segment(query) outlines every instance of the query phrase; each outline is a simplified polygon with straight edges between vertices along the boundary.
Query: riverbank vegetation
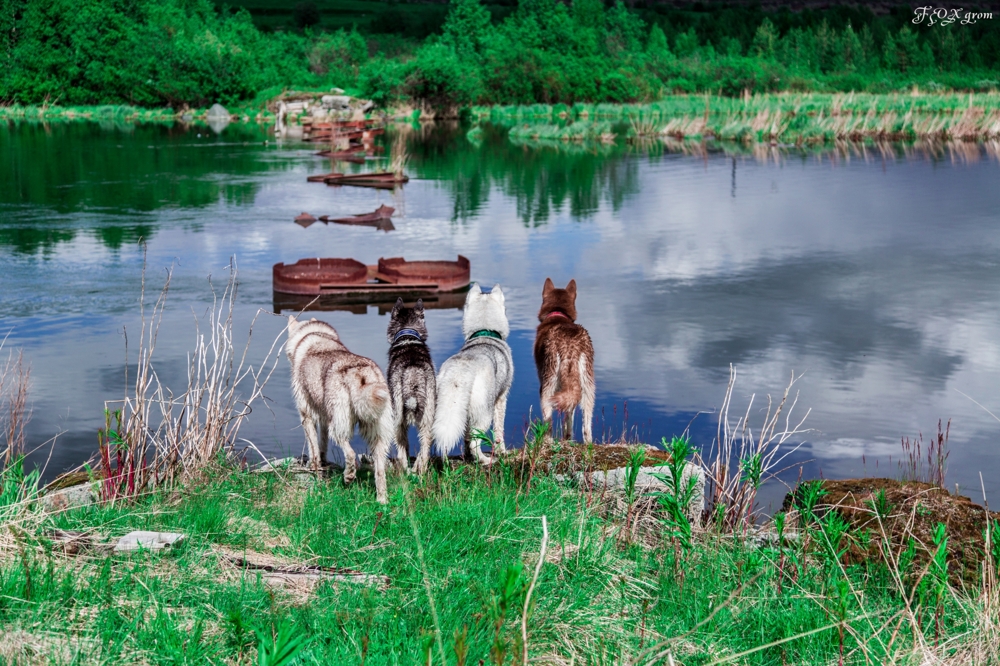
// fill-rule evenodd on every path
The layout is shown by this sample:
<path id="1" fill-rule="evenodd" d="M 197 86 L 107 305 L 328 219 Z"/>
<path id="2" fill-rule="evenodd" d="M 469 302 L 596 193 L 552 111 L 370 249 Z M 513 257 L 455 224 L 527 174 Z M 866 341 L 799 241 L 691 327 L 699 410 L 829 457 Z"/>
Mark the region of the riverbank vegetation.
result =
<path id="1" fill-rule="evenodd" d="M 0 544 L 0 656 L 11 663 L 191 663 L 209 660 L 231 663 L 510 664 L 530 663 L 825 664 L 993 664 L 1000 656 L 999 598 L 995 575 L 997 530 L 980 532 L 975 545 L 981 555 L 970 578 L 954 565 L 944 523 L 923 543 L 904 532 L 902 542 L 883 524 L 904 525 L 909 512 L 930 511 L 918 500 L 903 512 L 882 492 L 858 506 L 871 525 L 855 532 L 837 511 L 827 510 L 822 483 L 804 485 L 796 505 L 762 530 L 728 530 L 721 521 L 687 533 L 662 498 L 628 499 L 599 489 L 576 491 L 544 473 L 518 477 L 503 465 L 489 471 L 468 467 L 432 472 L 424 481 L 391 480 L 389 507 L 377 505 L 368 479 L 345 488 L 339 481 L 298 477 L 283 467 L 272 473 L 253 473 L 218 458 L 185 483 L 134 498 L 45 514 L 30 491 L 9 502 L 20 482 L 13 473 L 4 476 L 4 529 Z M 168 551 L 112 553 L 103 545 L 132 530 L 184 533 L 186 541 Z M 285 650 L 296 657 L 288 662 L 268 661 L 268 654 Z M 338 569 L 325 577 L 308 566 Z"/>
<path id="2" fill-rule="evenodd" d="M 491 104 L 649 102 L 673 93 L 710 92 L 727 96 L 776 91 L 849 91 L 882 93 L 909 89 L 983 91 L 995 89 L 1000 81 L 1000 23 L 989 18 L 968 22 L 914 24 L 912 8 L 901 6 L 879 17 L 864 8 L 835 7 L 825 11 L 765 12 L 759 8 L 731 7 L 701 11 L 654 5 L 638 10 L 594 0 L 560 3 L 555 0 L 522 0 L 515 5 L 486 5 L 477 0 L 454 0 L 446 10 L 439 4 L 387 5 L 347 29 L 343 16 L 357 7 L 302 3 L 292 10 L 255 1 L 242 8 L 218 8 L 207 0 L 138 0 L 130 2 L 4 0 L 0 9 L 0 102 L 27 105 L 79 105 L 124 104 L 145 107 L 207 106 L 212 103 L 257 105 L 288 87 L 322 89 L 337 86 L 387 106 L 405 101 L 434 107 Z M 275 25 L 272 17 L 290 12 L 288 25 Z"/>

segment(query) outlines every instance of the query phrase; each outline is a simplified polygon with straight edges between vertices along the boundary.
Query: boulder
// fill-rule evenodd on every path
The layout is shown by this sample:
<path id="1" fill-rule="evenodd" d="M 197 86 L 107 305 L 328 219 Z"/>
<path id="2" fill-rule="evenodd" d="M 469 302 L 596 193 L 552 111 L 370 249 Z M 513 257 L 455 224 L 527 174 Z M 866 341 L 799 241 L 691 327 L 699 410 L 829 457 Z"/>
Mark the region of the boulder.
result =
<path id="1" fill-rule="evenodd" d="M 332 110 L 349 110 L 351 98 L 349 96 L 339 95 L 324 95 L 321 99 L 321 103 L 324 108 Z"/>
<path id="2" fill-rule="evenodd" d="M 46 511 L 53 512 L 65 511 L 71 508 L 93 505 L 97 500 L 97 495 L 91 483 L 84 483 L 48 493 L 41 498 L 41 505 Z"/>

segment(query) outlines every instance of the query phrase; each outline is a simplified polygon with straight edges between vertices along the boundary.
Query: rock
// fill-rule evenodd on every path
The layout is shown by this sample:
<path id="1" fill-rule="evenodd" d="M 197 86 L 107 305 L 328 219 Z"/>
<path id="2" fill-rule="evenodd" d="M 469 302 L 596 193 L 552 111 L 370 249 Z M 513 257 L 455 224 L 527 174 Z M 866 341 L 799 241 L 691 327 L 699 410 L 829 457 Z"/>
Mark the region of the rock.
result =
<path id="1" fill-rule="evenodd" d="M 694 494 L 688 510 L 688 517 L 694 526 L 701 525 L 701 518 L 704 507 L 705 475 L 701 468 L 691 463 L 687 463 L 681 480 L 686 483 L 693 475 L 696 480 Z M 654 468 L 646 467 L 640 468 L 636 481 L 636 495 L 666 492 L 668 485 L 653 474 L 670 476 L 669 468 L 662 466 Z M 624 491 L 627 468 L 622 467 L 604 471 L 595 471 L 589 474 L 591 487 L 596 490 L 607 488 L 607 490 L 620 493 Z M 574 473 L 573 479 L 578 486 L 585 487 L 589 484 L 583 471 Z"/>
<path id="2" fill-rule="evenodd" d="M 46 494 L 41 499 L 41 505 L 47 511 L 54 512 L 63 511 L 73 508 L 93 505 L 99 499 L 91 483 L 85 483 Z"/>
<path id="3" fill-rule="evenodd" d="M 333 87 L 330 92 L 334 95 L 341 95 L 345 92 L 344 89 L 339 88 L 337 87 Z"/>
<path id="4" fill-rule="evenodd" d="M 133 531 L 120 538 L 114 547 L 115 552 L 133 551 L 142 549 L 149 550 L 162 550 L 179 543 L 186 538 L 184 534 L 176 533 L 141 531 Z"/>
<path id="5" fill-rule="evenodd" d="M 211 106 L 206 115 L 207 119 L 211 120 L 216 118 L 230 120 L 231 114 L 224 107 L 217 103 Z"/>
<path id="6" fill-rule="evenodd" d="M 324 108 L 334 110 L 347 110 L 350 106 L 350 97 L 341 95 L 324 95 L 321 99 L 321 103 Z"/>

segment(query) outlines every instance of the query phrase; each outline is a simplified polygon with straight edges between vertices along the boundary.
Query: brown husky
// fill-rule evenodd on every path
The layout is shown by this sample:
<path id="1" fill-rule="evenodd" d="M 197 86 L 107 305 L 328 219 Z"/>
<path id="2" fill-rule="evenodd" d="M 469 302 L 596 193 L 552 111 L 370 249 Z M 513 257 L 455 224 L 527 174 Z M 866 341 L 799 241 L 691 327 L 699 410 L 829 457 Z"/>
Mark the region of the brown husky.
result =
<path id="1" fill-rule="evenodd" d="M 382 373 L 375 361 L 349 352 L 331 325 L 314 319 L 304 322 L 288 317 L 288 339 L 285 349 L 291 365 L 292 389 L 302 422 L 309 451 L 310 465 L 317 470 L 325 464 L 328 437 L 342 448 L 345 460 L 344 483 L 354 481 L 356 471 L 356 456 L 350 442 L 356 423 L 369 447 L 374 464 L 377 501 L 387 503 L 386 465 L 393 434 L 394 421 L 388 386 Z"/>
<path id="2" fill-rule="evenodd" d="M 582 437 L 584 442 L 592 442 L 592 420 L 595 401 L 594 354 L 592 342 L 586 329 L 575 323 L 577 314 L 575 306 L 577 291 L 575 280 L 571 280 L 565 289 L 556 289 L 551 279 L 547 277 L 544 286 L 534 349 L 534 356 L 540 383 L 540 399 L 544 421 L 551 426 L 553 409 L 560 411 L 564 416 L 563 437 L 571 439 L 573 434 L 573 417 L 576 407 L 580 406 L 583 418 Z"/>

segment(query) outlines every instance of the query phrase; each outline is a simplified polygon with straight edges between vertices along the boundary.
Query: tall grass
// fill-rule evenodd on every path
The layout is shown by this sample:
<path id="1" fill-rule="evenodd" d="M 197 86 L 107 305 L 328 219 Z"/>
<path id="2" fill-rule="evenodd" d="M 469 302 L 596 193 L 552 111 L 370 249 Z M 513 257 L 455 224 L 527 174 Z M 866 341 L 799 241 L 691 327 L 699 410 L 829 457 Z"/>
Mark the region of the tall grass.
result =
<path id="1" fill-rule="evenodd" d="M 749 95 L 739 98 L 704 95 L 674 95 L 649 104 L 578 104 L 571 107 L 540 105 L 513 107 L 472 107 L 471 118 L 509 127 L 511 139 L 537 138 L 592 139 L 599 133 L 585 129 L 600 124 L 606 133 L 614 133 L 613 126 L 620 125 L 630 140 L 653 136 L 687 139 L 711 137 L 721 140 L 744 142 L 826 143 L 842 140 L 912 140 L 928 138 L 947 140 L 991 140 L 1000 138 L 1000 93 L 928 94 L 917 91 L 911 94 L 825 93 L 786 93 Z"/>
<path id="2" fill-rule="evenodd" d="M 1 468 L 5 469 L 25 454 L 25 427 L 30 419 L 31 411 L 27 401 L 31 368 L 24 361 L 23 350 L 19 350 L 16 355 L 12 349 L 0 366 L 0 434 L 3 438 L 2 464 Z M 6 343 L 5 339 L 0 341 L 0 354 L 2 354 Z"/>
<path id="3" fill-rule="evenodd" d="M 226 284 L 221 293 L 213 292 L 213 303 L 208 313 L 206 332 L 196 320 L 194 346 L 188 355 L 187 384 L 180 390 L 164 385 L 157 374 L 153 362 L 160 325 L 170 287 L 170 272 L 156 301 L 150 306 L 146 301 L 144 272 L 140 302 L 141 323 L 136 353 L 136 371 L 129 393 L 120 401 L 107 401 L 108 424 L 102 435 L 101 457 L 105 499 L 134 496 L 158 485 L 188 478 L 199 473 L 210 463 L 233 452 L 239 440 L 239 429 L 255 403 L 262 400 L 264 387 L 277 365 L 277 338 L 259 365 L 250 364 L 248 357 L 255 316 L 241 352 L 234 344 L 233 317 L 238 287 L 236 264 L 231 262 Z M 116 428 L 111 427 L 111 414 L 117 421 Z"/>
<path id="4" fill-rule="evenodd" d="M 800 445 L 795 439 L 809 431 L 802 426 L 812 409 L 807 410 L 800 420 L 792 420 L 799 394 L 790 395 L 797 378 L 793 374 L 780 399 L 776 401 L 768 394 L 766 410 L 758 426 L 752 423 L 756 394 L 751 394 L 744 412 L 733 422 L 730 415 L 736 381 L 736 369 L 731 365 L 729 380 L 718 418 L 717 436 L 704 463 L 707 475 L 709 511 L 713 524 L 725 531 L 742 532 L 753 526 L 758 518 L 757 493 L 763 482 L 776 477 L 781 462 Z M 783 446 L 790 442 L 795 445 L 782 451 Z"/>

